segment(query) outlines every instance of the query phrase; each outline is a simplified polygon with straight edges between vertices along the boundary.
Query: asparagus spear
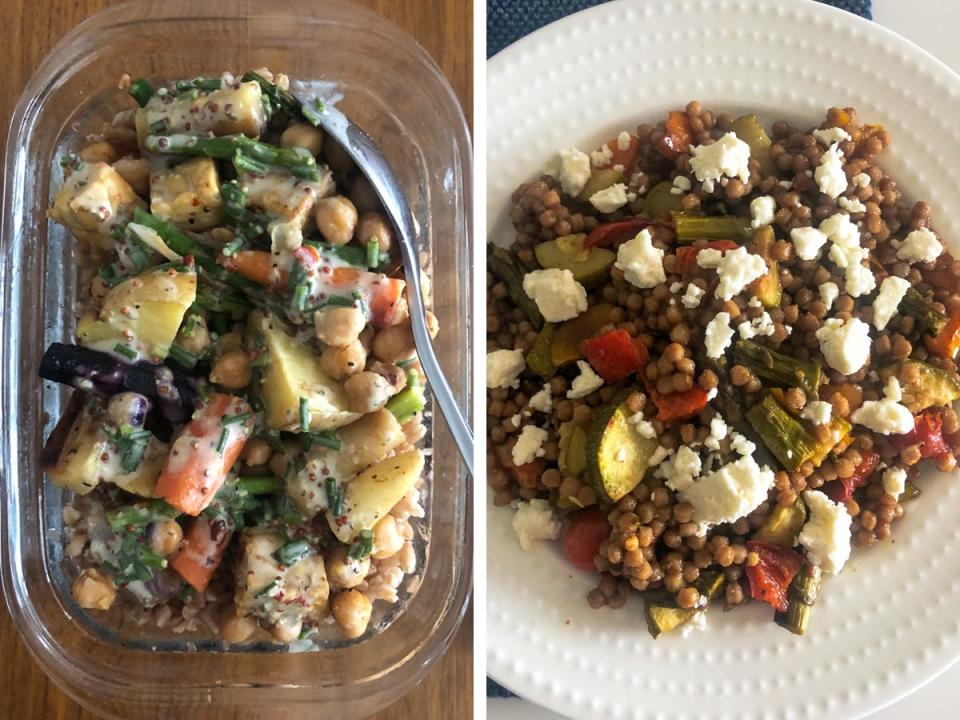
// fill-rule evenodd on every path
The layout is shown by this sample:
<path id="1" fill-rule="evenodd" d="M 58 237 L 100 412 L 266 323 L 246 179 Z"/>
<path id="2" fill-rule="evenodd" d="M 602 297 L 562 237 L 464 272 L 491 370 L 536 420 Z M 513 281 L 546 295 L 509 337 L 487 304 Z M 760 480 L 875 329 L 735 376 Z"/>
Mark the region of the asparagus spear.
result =
<path id="1" fill-rule="evenodd" d="M 805 564 L 796 574 L 788 590 L 788 606 L 786 611 L 775 613 L 775 622 L 782 627 L 797 635 L 803 635 L 807 627 L 810 612 L 817 599 L 822 578 L 822 571 L 815 565 Z"/>
<path id="2" fill-rule="evenodd" d="M 733 351 L 734 362 L 746 367 L 759 377 L 774 385 L 800 388 L 806 392 L 808 398 L 816 398 L 819 390 L 821 367 L 813 361 L 799 360 L 766 348 L 751 340 L 738 340 Z"/>
<path id="3" fill-rule="evenodd" d="M 815 438 L 771 396 L 767 395 L 764 400 L 751 408 L 746 414 L 750 423 L 761 438 L 764 444 L 777 459 L 785 469 L 792 471 L 797 470 L 802 463 L 812 458 L 817 452 L 819 445 Z"/>
<path id="4" fill-rule="evenodd" d="M 300 103 L 295 96 L 291 93 L 270 82 L 256 72 L 250 71 L 242 76 L 241 80 L 244 82 L 256 81 L 261 87 L 263 94 L 267 96 L 276 108 L 292 116 L 298 114 L 300 110 Z"/>
<path id="5" fill-rule="evenodd" d="M 682 213 L 672 213 L 677 243 L 689 243 L 697 239 L 717 239 L 746 240 L 752 237 L 752 229 L 749 219 L 732 216 L 703 216 L 689 215 Z"/>
<path id="6" fill-rule="evenodd" d="M 900 303 L 898 309 L 903 314 L 914 318 L 920 330 L 935 336 L 939 335 L 948 321 L 948 317 L 932 309 L 929 304 L 915 288 L 909 288 Z"/>
<path id="7" fill-rule="evenodd" d="M 252 161 L 259 163 L 258 170 L 264 165 L 286 167 L 294 176 L 315 181 L 319 177 L 315 158 L 305 148 L 282 148 L 259 142 L 240 134 L 227 135 L 216 137 L 204 137 L 178 133 L 164 136 L 148 135 L 144 144 L 147 150 L 154 153 L 200 155 L 223 160 L 235 160 L 238 156 L 242 158 L 241 163 Z"/>
<path id="8" fill-rule="evenodd" d="M 531 323 L 539 330 L 543 324 L 543 318 L 536 304 L 526 293 L 523 288 L 523 277 L 524 273 L 510 253 L 505 248 L 495 248 L 491 255 L 489 265 L 491 272 L 505 283 L 513 301 L 530 319 Z"/>

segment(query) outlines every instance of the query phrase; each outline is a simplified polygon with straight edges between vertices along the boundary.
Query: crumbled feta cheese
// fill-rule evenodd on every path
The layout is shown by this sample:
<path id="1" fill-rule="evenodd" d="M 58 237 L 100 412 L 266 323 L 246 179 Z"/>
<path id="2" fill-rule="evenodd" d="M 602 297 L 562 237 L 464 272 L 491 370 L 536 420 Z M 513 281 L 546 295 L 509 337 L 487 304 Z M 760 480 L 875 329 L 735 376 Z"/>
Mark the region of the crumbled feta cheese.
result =
<path id="1" fill-rule="evenodd" d="M 627 151 L 630 147 L 632 139 L 630 133 L 624 131 L 619 134 L 617 139 L 618 149 L 621 151 Z"/>
<path id="2" fill-rule="evenodd" d="M 648 467 L 657 467 L 667 458 L 674 452 L 659 444 L 650 457 L 648 463 Z"/>
<path id="3" fill-rule="evenodd" d="M 844 213 L 836 213 L 821 222 L 819 229 L 832 242 L 845 248 L 851 249 L 860 247 L 860 231 L 856 224 L 852 222 L 848 214 Z"/>
<path id="4" fill-rule="evenodd" d="M 773 197 L 767 195 L 765 196 L 760 196 L 752 200 L 750 204 L 750 210 L 752 219 L 751 223 L 751 227 L 755 229 L 773 223 L 776 207 L 776 203 Z"/>
<path id="5" fill-rule="evenodd" d="M 722 357 L 725 349 L 730 345 L 734 332 L 730 325 L 730 314 L 726 312 L 719 312 L 707 325 L 705 331 L 705 341 L 707 356 L 714 359 Z"/>
<path id="6" fill-rule="evenodd" d="M 694 283 L 690 283 L 681 299 L 681 303 L 685 308 L 690 309 L 696 308 L 700 305 L 702 297 L 706 294 L 704 290 Z"/>
<path id="7" fill-rule="evenodd" d="M 755 295 L 750 297 L 750 298 L 747 302 L 747 307 L 752 308 L 759 309 L 763 307 L 761 300 Z"/>
<path id="8" fill-rule="evenodd" d="M 659 284 L 665 282 L 666 276 L 663 267 L 663 259 L 664 251 L 652 245 L 652 237 L 648 229 L 643 229 L 631 240 L 619 246 L 615 266 L 624 272 L 625 279 L 633 285 L 642 289 L 654 287 Z"/>
<path id="9" fill-rule="evenodd" d="M 698 631 L 702 631 L 706 628 L 707 622 L 706 611 L 699 611 L 694 613 L 689 619 L 680 626 L 681 637 L 686 638 L 694 632 Z M 704 600 L 703 596 L 700 597 Z"/>
<path id="10" fill-rule="evenodd" d="M 533 410 L 549 414 L 552 410 L 552 398 L 549 384 L 545 384 L 542 389 L 532 396 L 529 401 L 529 407 Z"/>
<path id="11" fill-rule="evenodd" d="M 813 136 L 821 143 L 826 146 L 843 141 L 851 140 L 851 136 L 844 130 L 838 127 L 833 127 L 826 129 L 817 129 L 812 132 Z"/>
<path id="12" fill-rule="evenodd" d="M 512 458 L 515 465 L 523 465 L 533 461 L 535 458 L 544 456 L 545 452 L 542 446 L 546 440 L 548 435 L 547 431 L 532 425 L 524 426 L 512 450 Z"/>
<path id="13" fill-rule="evenodd" d="M 732 132 L 728 132 L 717 141 L 709 145 L 701 145 L 691 148 L 690 166 L 706 192 L 712 192 L 716 182 L 724 178 L 738 177 L 743 183 L 749 182 L 749 167 L 750 147 Z"/>
<path id="14" fill-rule="evenodd" d="M 515 428 L 519 428 L 522 421 L 522 417 L 520 413 L 515 413 L 510 419 L 511 423 L 513 424 Z"/>
<path id="15" fill-rule="evenodd" d="M 802 494 L 809 513 L 807 521 L 798 536 L 798 541 L 806 550 L 808 558 L 812 564 L 819 566 L 827 573 L 838 574 L 849 557 L 851 549 L 851 517 L 844 505 L 834 502 L 821 491 L 807 491 Z"/>
<path id="16" fill-rule="evenodd" d="M 910 263 L 929 263 L 934 261 L 943 253 L 943 246 L 934 233 L 926 228 L 920 228 L 909 233 L 903 242 L 893 240 L 892 245 L 897 249 L 897 257 Z"/>
<path id="17" fill-rule="evenodd" d="M 711 526 L 735 521 L 751 512 L 767 499 L 768 490 L 774 485 L 774 472 L 766 466 L 761 468 L 752 457 L 746 456 L 725 465 L 715 472 L 702 476 L 679 493 L 682 500 L 691 504 L 694 510 L 693 518 L 700 526 L 701 535 Z"/>
<path id="18" fill-rule="evenodd" d="M 548 322 L 560 322 L 575 317 L 587 309 L 587 301 L 586 290 L 574 277 L 573 273 L 567 269 L 552 268 L 533 271 L 525 275 L 523 282 L 523 290 L 535 302 L 543 317 Z"/>
<path id="19" fill-rule="evenodd" d="M 615 183 L 609 187 L 599 191 L 590 196 L 589 201 L 598 212 L 609 214 L 614 212 L 625 205 L 628 201 L 626 192 L 627 188 L 625 184 L 621 183 Z"/>
<path id="20" fill-rule="evenodd" d="M 740 335 L 743 339 L 751 339 L 757 336 L 771 336 L 775 331 L 775 326 L 768 312 L 764 311 L 760 316 L 751 320 L 744 320 L 737 328 Z"/>
<path id="21" fill-rule="evenodd" d="M 680 195 L 692 189 L 692 184 L 689 178 L 683 175 L 677 175 L 673 180 L 673 187 L 670 188 L 670 193 L 674 195 Z"/>
<path id="22" fill-rule="evenodd" d="M 729 431 L 728 426 L 720 414 L 716 414 L 710 423 L 710 436 L 718 441 L 726 438 Z"/>
<path id="23" fill-rule="evenodd" d="M 621 463 L 625 462 L 627 458 L 627 453 L 625 448 L 621 447 L 616 451 L 615 458 L 616 462 Z"/>
<path id="24" fill-rule="evenodd" d="M 716 387 L 712 388 L 707 393 L 707 397 L 708 401 L 710 401 L 717 397 L 718 391 Z"/>
<path id="25" fill-rule="evenodd" d="M 591 163 L 598 168 L 603 168 L 609 165 L 613 157 L 612 151 L 607 144 L 603 144 L 598 150 L 590 153 Z"/>
<path id="26" fill-rule="evenodd" d="M 851 178 L 851 182 L 854 187 L 864 188 L 870 186 L 871 182 L 871 178 L 866 172 L 862 172 L 855 175 Z"/>
<path id="27" fill-rule="evenodd" d="M 797 255 L 802 260 L 812 260 L 816 258 L 820 250 L 827 241 L 827 236 L 817 228 L 811 227 L 799 227 L 790 230 L 790 237 Z"/>
<path id="28" fill-rule="evenodd" d="M 822 301 L 826 306 L 828 312 L 839 295 L 839 289 L 835 282 L 825 282 L 819 286 L 819 290 Z"/>
<path id="29" fill-rule="evenodd" d="M 570 390 L 568 390 L 566 396 L 571 399 L 578 399 L 586 396 L 598 389 L 604 384 L 603 379 L 595 373 L 592 367 L 585 361 L 578 361 L 578 365 L 580 373 L 572 382 Z"/>
<path id="30" fill-rule="evenodd" d="M 895 376 L 891 376 L 887 386 L 884 399 L 876 401 L 866 401 L 850 415 L 851 422 L 864 426 L 880 434 L 904 434 L 914 429 L 914 418 L 909 409 L 899 403 L 902 398 L 901 388 Z"/>
<path id="31" fill-rule="evenodd" d="M 680 446 L 670 462 L 663 462 L 658 466 L 657 474 L 665 479 L 665 485 L 675 491 L 680 492 L 687 489 L 701 471 L 701 461 L 698 454 L 686 446 Z"/>
<path id="32" fill-rule="evenodd" d="M 793 180 L 782 180 L 777 183 L 782 188 L 787 189 L 791 189 L 793 185 Z"/>
<path id="33" fill-rule="evenodd" d="M 801 413 L 801 418 L 811 421 L 816 425 L 826 425 L 830 423 L 832 416 L 832 406 L 829 402 L 818 400 L 808 402 Z"/>
<path id="34" fill-rule="evenodd" d="M 657 435 L 656 430 L 650 421 L 643 419 L 641 419 L 634 424 L 635 429 L 640 437 L 646 439 L 654 439 Z"/>
<path id="35" fill-rule="evenodd" d="M 882 484 L 885 492 L 897 500 L 904 491 L 907 474 L 905 470 L 899 467 L 893 467 L 886 470 L 882 476 Z"/>
<path id="36" fill-rule="evenodd" d="M 705 269 L 709 269 L 718 267 L 724 254 L 719 250 L 712 248 L 706 248 L 699 251 L 696 256 L 696 261 L 698 266 Z"/>
<path id="37" fill-rule="evenodd" d="M 868 258 L 869 252 L 866 248 L 858 248 L 857 250 L 848 252 L 848 262 L 845 275 L 845 292 L 852 297 L 860 297 L 873 291 L 876 286 L 876 277 L 868 266 L 861 264 Z"/>
<path id="38" fill-rule="evenodd" d="M 889 399 L 895 402 L 900 402 L 902 399 L 902 389 L 898 379 L 895 375 L 891 375 L 888 379 L 884 389 L 884 396 Z"/>
<path id="39" fill-rule="evenodd" d="M 520 385 L 518 378 L 526 366 L 523 350 L 497 350 L 486 354 L 487 388 L 516 388 Z"/>
<path id="40" fill-rule="evenodd" d="M 561 187 L 568 196 L 575 197 L 580 193 L 591 176 L 591 160 L 589 156 L 575 147 L 559 151 L 558 157 L 546 171 L 560 181 Z"/>
<path id="41" fill-rule="evenodd" d="M 830 367 L 845 375 L 853 374 L 863 367 L 870 355 L 871 343 L 869 335 L 869 326 L 858 318 L 853 317 L 844 322 L 836 318 L 827 319 L 815 334 L 819 343 L 821 352 Z"/>
<path id="42" fill-rule="evenodd" d="M 723 253 L 723 257 L 717 267 L 717 271 L 720 281 L 715 293 L 716 297 L 725 300 L 730 300 L 744 290 L 750 283 L 767 273 L 768 269 L 766 262 L 761 256 L 749 253 L 745 247 L 739 247 L 734 250 Z"/>
<path id="43" fill-rule="evenodd" d="M 866 211 L 865 205 L 857 198 L 838 197 L 837 203 L 840 208 L 852 214 L 857 213 L 862 213 Z"/>
<path id="44" fill-rule="evenodd" d="M 814 174 L 815 179 L 821 192 L 832 198 L 838 197 L 847 187 L 847 179 L 843 169 L 843 154 L 835 141 L 822 155 Z"/>
<path id="45" fill-rule="evenodd" d="M 731 435 L 731 449 L 745 457 L 751 456 L 756 450 L 756 445 L 740 433 L 734 432 Z"/>
<path id="46" fill-rule="evenodd" d="M 883 330 L 896 312 L 900 303 L 910 286 L 909 282 L 902 278 L 894 276 L 888 276 L 881 283 L 879 292 L 873 303 L 873 312 L 872 323 L 876 329 Z"/>
<path id="47" fill-rule="evenodd" d="M 562 524 L 560 520 L 555 516 L 551 507 L 547 500 L 541 499 L 534 499 L 527 502 L 519 501 L 512 523 L 522 549 L 526 550 L 530 549 L 535 541 L 555 539 L 559 536 Z"/>
<path id="48" fill-rule="evenodd" d="M 670 285 L 669 289 L 671 293 L 675 294 L 679 292 L 683 286 L 681 282 L 675 282 Z"/>

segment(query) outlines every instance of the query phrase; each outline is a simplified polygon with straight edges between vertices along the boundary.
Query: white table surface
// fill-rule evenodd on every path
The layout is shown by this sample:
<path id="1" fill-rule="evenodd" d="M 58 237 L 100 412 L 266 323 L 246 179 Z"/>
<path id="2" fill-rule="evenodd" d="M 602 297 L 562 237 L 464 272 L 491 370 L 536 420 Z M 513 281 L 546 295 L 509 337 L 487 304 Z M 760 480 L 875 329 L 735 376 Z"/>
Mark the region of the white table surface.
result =
<path id="1" fill-rule="evenodd" d="M 960 0 L 873 0 L 873 12 L 875 21 L 905 37 L 926 50 L 960 74 L 960 44 L 956 37 L 956 30 L 960 25 Z M 960 662 L 928 684 L 904 699 L 870 716 L 870 720 L 903 720 L 910 717 L 919 720 L 946 720 L 960 717 Z M 527 702 L 514 699 L 493 699 L 488 701 L 488 720 L 563 720 L 560 716 Z"/>

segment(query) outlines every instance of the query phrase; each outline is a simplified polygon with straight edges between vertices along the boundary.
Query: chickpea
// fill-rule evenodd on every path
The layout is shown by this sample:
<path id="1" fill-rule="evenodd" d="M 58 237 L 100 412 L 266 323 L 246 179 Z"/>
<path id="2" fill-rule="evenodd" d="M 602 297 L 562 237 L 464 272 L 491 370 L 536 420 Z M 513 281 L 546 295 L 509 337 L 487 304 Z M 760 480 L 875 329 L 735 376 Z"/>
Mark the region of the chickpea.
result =
<path id="1" fill-rule="evenodd" d="M 363 582 L 370 569 L 370 560 L 369 556 L 359 559 L 350 558 L 346 547 L 338 546 L 325 558 L 325 565 L 327 577 L 332 585 L 345 589 L 354 588 Z"/>
<path id="2" fill-rule="evenodd" d="M 113 168 L 131 187 L 138 195 L 145 197 L 149 195 L 149 177 L 150 173 L 148 161 L 144 159 L 126 158 L 117 159 L 113 164 Z"/>
<path id="3" fill-rule="evenodd" d="M 89 568 L 82 571 L 73 584 L 72 591 L 75 599 L 81 608 L 93 610 L 108 610 L 113 604 L 117 595 L 116 589 L 111 579 L 96 569 Z"/>
<path id="4" fill-rule="evenodd" d="M 150 404 L 145 396 L 133 392 L 122 392 L 112 397 L 108 403 L 107 414 L 112 423 L 118 427 L 125 425 L 138 429 L 143 427 Z"/>
<path id="5" fill-rule="evenodd" d="M 150 523 L 147 529 L 147 536 L 152 550 L 162 556 L 167 557 L 173 554 L 179 549 L 183 534 L 180 526 L 173 518 L 163 518 Z"/>
<path id="6" fill-rule="evenodd" d="M 298 147 L 307 149 L 311 155 L 316 156 L 320 154 L 322 148 L 324 137 L 323 133 L 320 129 L 306 123 L 295 123 L 285 129 L 280 138 L 280 142 L 281 146 L 287 148 L 294 147 Z"/>
<path id="7" fill-rule="evenodd" d="M 255 619 L 249 616 L 242 616 L 237 614 L 235 610 L 231 610 L 221 624 L 221 633 L 225 642 L 233 644 L 243 642 L 249 638 L 257 628 L 257 624 Z"/>
<path id="8" fill-rule="evenodd" d="M 371 556 L 376 559 L 383 559 L 398 554 L 404 545 L 404 538 L 397 526 L 396 519 L 390 515 L 386 515 L 372 528 L 373 538 L 373 551 Z"/>
<path id="9" fill-rule="evenodd" d="M 358 214 L 355 205 L 347 198 L 340 195 L 321 199 L 316 203 L 315 212 L 315 221 L 318 229 L 325 239 L 335 245 L 345 245 L 352 239 L 358 220 Z"/>
<path id="10" fill-rule="evenodd" d="M 192 319 L 185 321 L 176 338 L 175 344 L 190 353 L 196 355 L 201 355 L 209 349 L 212 343 L 211 336 L 204 317 L 199 314 L 192 314 Z"/>
<path id="11" fill-rule="evenodd" d="M 249 385 L 252 375 L 249 360 L 246 352 L 242 350 L 230 350 L 218 356 L 211 370 L 209 377 L 210 381 L 229 389 L 241 389 Z"/>
<path id="12" fill-rule="evenodd" d="M 351 411 L 361 413 L 370 413 L 382 408 L 394 393 L 392 388 L 385 378 L 376 373 L 364 371 L 350 377 L 345 381 L 343 386 L 348 400 L 348 406 Z"/>
<path id="13" fill-rule="evenodd" d="M 383 252 L 389 250 L 392 245 L 393 235 L 392 229 L 381 213 L 374 211 L 364 213 L 360 216 L 355 237 L 365 248 L 370 241 L 376 239 L 379 243 L 379 249 Z"/>
<path id="14" fill-rule="evenodd" d="M 314 316 L 316 336 L 327 345 L 342 347 L 356 341 L 360 333 L 366 325 L 366 321 L 362 312 L 354 307 L 336 307 L 317 312 Z"/>
<path id="15" fill-rule="evenodd" d="M 91 163 L 100 162 L 111 163 L 118 159 L 118 155 L 116 150 L 110 143 L 103 141 L 99 141 L 91 144 L 80 150 L 78 154 L 81 160 Z"/>
<path id="16" fill-rule="evenodd" d="M 429 336 L 433 339 L 439 334 L 439 322 L 435 315 L 431 311 L 427 310 L 425 312 L 425 320 Z"/>
<path id="17" fill-rule="evenodd" d="M 372 345 L 373 354 L 380 360 L 390 363 L 396 363 L 410 358 L 415 354 L 416 348 L 410 323 L 408 321 L 400 324 L 388 326 L 378 331 L 373 340 Z"/>
<path id="18" fill-rule="evenodd" d="M 360 591 L 350 589 L 342 592 L 335 596 L 332 603 L 332 614 L 346 637 L 353 639 L 360 637 L 366 630 L 372 614 L 372 604 Z"/>
<path id="19" fill-rule="evenodd" d="M 298 639 L 302 628 L 302 621 L 285 618 L 281 618 L 271 629 L 271 633 L 278 642 L 285 643 L 289 643 Z"/>
<path id="20" fill-rule="evenodd" d="M 353 169 L 355 165 L 351 157 L 342 147 L 339 143 L 333 142 L 327 142 L 323 149 L 324 155 L 327 163 L 334 172 L 340 175 L 348 175 Z"/>
<path id="21" fill-rule="evenodd" d="M 334 380 L 342 380 L 363 370 L 367 360 L 367 352 L 360 341 L 356 340 L 344 346 L 328 346 L 320 356 L 320 365 L 322 370 Z"/>
<path id="22" fill-rule="evenodd" d="M 396 394 L 405 388 L 407 381 L 406 372 L 401 368 L 395 364 L 378 361 L 374 361 L 367 369 L 384 377 L 391 386 Z"/>
<path id="23" fill-rule="evenodd" d="M 259 466 L 266 465 L 270 460 L 272 453 L 272 449 L 269 443 L 262 438 L 253 438 L 247 442 L 244 448 L 242 456 L 245 463 L 249 466 Z"/>

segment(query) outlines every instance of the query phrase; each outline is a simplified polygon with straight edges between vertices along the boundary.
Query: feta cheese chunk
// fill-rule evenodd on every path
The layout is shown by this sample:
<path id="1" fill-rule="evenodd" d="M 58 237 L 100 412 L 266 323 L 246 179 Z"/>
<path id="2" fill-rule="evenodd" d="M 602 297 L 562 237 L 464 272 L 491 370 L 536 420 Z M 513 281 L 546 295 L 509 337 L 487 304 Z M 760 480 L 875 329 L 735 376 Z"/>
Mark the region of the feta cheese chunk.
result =
<path id="1" fill-rule="evenodd" d="M 833 142 L 822 155 L 814 173 L 814 177 L 821 192 L 832 198 L 836 198 L 847 189 L 847 179 L 843 169 L 843 154 L 840 150 L 837 142 Z"/>
<path id="2" fill-rule="evenodd" d="M 634 426 L 639 436 L 645 439 L 651 439 L 656 438 L 657 434 L 655 429 L 651 422 L 642 418 L 642 412 L 641 414 L 641 418 L 634 422 Z"/>
<path id="3" fill-rule="evenodd" d="M 623 152 L 629 150 L 632 139 L 630 133 L 626 131 L 622 131 L 617 137 L 617 141 L 618 149 Z"/>
<path id="4" fill-rule="evenodd" d="M 519 376 L 526 366 L 523 350 L 497 350 L 486 354 L 487 388 L 519 388 Z"/>
<path id="5" fill-rule="evenodd" d="M 554 514 L 549 502 L 543 499 L 534 499 L 527 502 L 519 501 L 512 525 L 522 549 L 529 550 L 536 541 L 556 539 L 560 534 L 561 522 Z"/>
<path id="6" fill-rule="evenodd" d="M 871 346 L 869 334 L 869 326 L 858 318 L 850 318 L 844 322 L 834 317 L 825 321 L 821 327 L 816 331 L 815 336 L 819 342 L 821 352 L 830 367 L 845 375 L 853 374 L 862 368 L 869 358 Z"/>
<path id="7" fill-rule="evenodd" d="M 716 182 L 724 178 L 738 178 L 744 183 L 749 182 L 749 170 L 748 163 L 750 155 L 749 145 L 738 138 L 735 133 L 729 132 L 710 145 L 699 145 L 691 149 L 690 165 L 696 177 L 702 184 L 705 192 L 713 192 Z"/>
<path id="8" fill-rule="evenodd" d="M 734 250 L 725 252 L 717 267 L 717 271 L 720 281 L 715 293 L 716 297 L 725 300 L 730 300 L 744 290 L 750 283 L 767 273 L 768 269 L 766 262 L 761 256 L 749 253 L 745 247 L 739 247 Z"/>
<path id="9" fill-rule="evenodd" d="M 615 183 L 609 187 L 599 191 L 590 196 L 589 201 L 598 212 L 609 214 L 614 212 L 628 203 L 626 185 L 622 183 Z"/>
<path id="10" fill-rule="evenodd" d="M 678 493 L 682 500 L 691 504 L 694 509 L 693 520 L 699 524 L 702 532 L 717 524 L 733 522 L 753 511 L 767 499 L 768 490 L 774 485 L 774 472 L 766 466 L 761 468 L 752 457 L 746 456 L 725 465 L 716 471 L 698 478 L 687 487 Z"/>
<path id="11" fill-rule="evenodd" d="M 550 268 L 531 272 L 526 274 L 523 281 L 523 290 L 535 302 L 543 317 L 548 322 L 559 322 L 574 318 L 588 308 L 586 289 L 575 279 L 573 273 L 567 269 Z"/>
<path id="12" fill-rule="evenodd" d="M 745 457 L 752 456 L 756 449 L 756 445 L 740 433 L 734 432 L 731 435 L 731 448 L 739 454 Z"/>
<path id="13" fill-rule="evenodd" d="M 896 500 L 899 499 L 900 495 L 904 492 L 907 475 L 906 471 L 902 468 L 898 467 L 891 467 L 884 471 L 882 478 L 882 484 L 885 492 Z"/>
<path id="14" fill-rule="evenodd" d="M 712 248 L 706 248 L 699 251 L 696 256 L 696 261 L 698 266 L 705 269 L 710 269 L 718 267 L 723 257 L 723 253 L 719 250 Z"/>
<path id="15" fill-rule="evenodd" d="M 904 434 L 914 429 L 914 418 L 909 409 L 899 403 L 902 398 L 901 388 L 895 376 L 891 376 L 886 389 L 884 398 L 878 401 L 866 401 L 855 411 L 850 416 L 851 422 L 867 427 L 877 433 L 886 435 L 893 434 Z"/>
<path id="16" fill-rule="evenodd" d="M 832 574 L 838 574 L 849 557 L 851 549 L 851 518 L 844 505 L 832 501 L 821 491 L 806 491 L 803 496 L 809 515 L 798 537 L 798 541 L 806 550 L 807 556 L 811 563 Z"/>
<path id="17" fill-rule="evenodd" d="M 829 402 L 818 400 L 808 402 L 801 413 L 801 418 L 808 420 L 817 425 L 826 425 L 830 423 L 832 416 L 832 406 Z"/>
<path id="18" fill-rule="evenodd" d="M 875 328 L 879 330 L 885 329 L 890 320 L 896 312 L 899 305 L 910 286 L 909 282 L 902 278 L 894 276 L 888 276 L 881 283 L 879 292 L 873 303 L 873 313 L 872 322 Z"/>
<path id="19" fill-rule="evenodd" d="M 929 263 L 934 261 L 943 253 L 943 246 L 934 233 L 926 228 L 920 228 L 909 233 L 902 242 L 894 240 L 892 244 L 897 249 L 897 257 L 910 263 Z"/>
<path id="20" fill-rule="evenodd" d="M 825 305 L 828 312 L 839 295 L 839 289 L 836 283 L 827 281 L 819 286 L 819 290 L 822 301 Z"/>
<path id="21" fill-rule="evenodd" d="M 750 206 L 750 210 L 752 219 L 751 223 L 751 227 L 755 229 L 774 223 L 774 216 L 776 208 L 776 202 L 772 196 L 767 195 L 758 197 L 751 201 Z"/>
<path id="22" fill-rule="evenodd" d="M 626 280 L 634 286 L 642 289 L 651 288 L 666 281 L 666 277 L 662 262 L 664 251 L 652 245 L 652 237 L 648 229 L 643 229 L 631 240 L 619 246 L 615 266 L 623 272 Z"/>
<path id="23" fill-rule="evenodd" d="M 730 325 L 730 314 L 726 312 L 719 312 L 708 324 L 705 329 L 705 341 L 707 357 L 716 359 L 722 357 L 725 349 L 730 345 L 734 332 Z"/>
<path id="24" fill-rule="evenodd" d="M 840 208 L 851 214 L 860 213 L 864 213 L 866 209 L 865 205 L 857 198 L 838 197 L 837 203 Z"/>
<path id="25" fill-rule="evenodd" d="M 737 329 L 740 335 L 744 339 L 751 339 L 757 336 L 771 336 L 775 331 L 775 326 L 769 313 L 764 311 L 759 317 L 741 322 Z"/>
<path id="26" fill-rule="evenodd" d="M 552 398 L 549 384 L 545 384 L 543 388 L 532 396 L 529 401 L 529 405 L 530 409 L 541 412 L 548 413 L 552 411 Z"/>
<path id="27" fill-rule="evenodd" d="M 670 193 L 674 195 L 680 195 L 692 189 L 692 184 L 689 178 L 683 175 L 678 175 L 672 180 L 673 187 L 670 188 Z"/>
<path id="28" fill-rule="evenodd" d="M 611 162 L 613 157 L 613 153 L 608 144 L 604 144 L 596 151 L 591 152 L 590 155 L 591 161 L 594 167 L 601 168 L 607 167 Z"/>
<path id="29" fill-rule="evenodd" d="M 681 446 L 670 461 L 661 463 L 658 468 L 657 474 L 665 479 L 665 484 L 671 489 L 678 492 L 686 489 L 701 472 L 701 461 L 699 455 L 687 446 Z"/>
<path id="30" fill-rule="evenodd" d="M 827 241 L 827 236 L 817 228 L 811 227 L 799 227 L 790 230 L 790 237 L 797 255 L 802 260 L 811 260 L 816 259 L 820 250 Z"/>
<path id="31" fill-rule="evenodd" d="M 844 130 L 838 127 L 823 129 L 817 129 L 812 132 L 813 136 L 821 143 L 826 146 L 843 141 L 851 140 L 851 136 Z"/>
<path id="32" fill-rule="evenodd" d="M 559 180 L 562 190 L 571 197 L 577 197 L 591 176 L 591 161 L 589 156 L 576 148 L 569 148 L 560 151 L 557 158 L 547 167 L 547 172 Z"/>
<path id="33" fill-rule="evenodd" d="M 545 454 L 545 451 L 542 446 L 546 440 L 548 435 L 547 431 L 532 425 L 526 425 L 523 428 L 512 450 L 512 458 L 515 465 L 524 465 Z"/>
<path id="34" fill-rule="evenodd" d="M 694 283 L 690 283 L 681 299 L 681 303 L 685 308 L 690 309 L 696 308 L 700 305 L 702 297 L 706 294 L 704 290 Z"/>
<path id="35" fill-rule="evenodd" d="M 572 382 L 571 386 L 566 395 L 568 399 L 578 399 L 586 396 L 598 389 L 604 384 L 603 379 L 595 373 L 592 367 L 585 361 L 578 361 L 578 365 L 580 373 Z"/>
<path id="36" fill-rule="evenodd" d="M 866 172 L 862 172 L 855 175 L 851 178 L 851 182 L 854 187 L 864 188 L 870 186 L 871 182 L 871 178 Z"/>

